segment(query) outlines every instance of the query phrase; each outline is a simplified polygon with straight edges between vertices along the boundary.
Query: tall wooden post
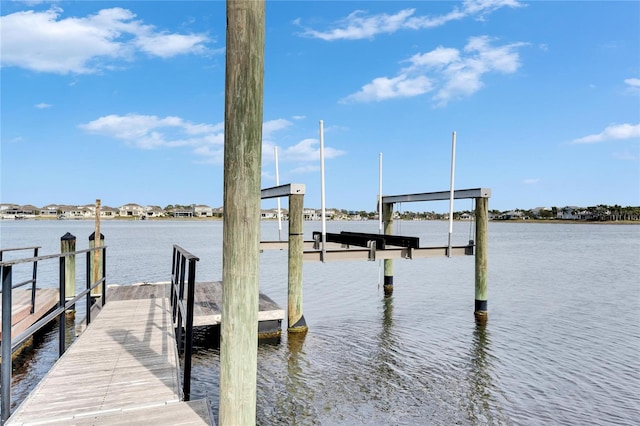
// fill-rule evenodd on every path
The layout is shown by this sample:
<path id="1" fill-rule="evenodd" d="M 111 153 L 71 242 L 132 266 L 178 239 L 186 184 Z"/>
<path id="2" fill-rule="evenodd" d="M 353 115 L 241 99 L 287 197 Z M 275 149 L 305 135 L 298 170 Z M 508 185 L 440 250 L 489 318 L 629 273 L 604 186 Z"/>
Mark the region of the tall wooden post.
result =
<path id="1" fill-rule="evenodd" d="M 384 259 L 384 284 L 383 286 L 385 295 L 391 295 L 393 292 L 393 259 Z M 393 234 L 393 203 L 384 203 L 382 211 L 383 216 L 384 234 L 389 235 Z"/>
<path id="2" fill-rule="evenodd" d="M 75 255 L 69 255 L 64 258 L 65 290 L 65 299 L 71 299 L 75 297 L 76 293 L 76 286 L 75 277 L 76 273 L 75 262 Z M 68 253 L 76 251 L 76 237 L 68 232 L 63 236 L 61 238 L 61 253 Z"/>
<path id="3" fill-rule="evenodd" d="M 101 279 L 103 275 L 103 256 L 102 252 L 98 250 L 90 252 L 90 258 L 91 282 L 92 284 Z M 95 237 L 97 234 L 95 232 L 89 235 L 89 248 L 92 248 L 104 246 L 104 240 L 105 238 L 103 234 L 99 234 L 100 238 L 96 244 Z M 98 286 L 91 290 L 91 297 L 100 297 L 102 294 L 102 286 Z"/>
<path id="4" fill-rule="evenodd" d="M 488 320 L 487 303 L 487 249 L 488 219 L 488 198 L 476 198 L 475 218 L 476 220 L 476 233 L 475 237 L 476 241 L 475 268 L 475 308 L 474 315 L 477 322 L 484 323 Z"/>
<path id="5" fill-rule="evenodd" d="M 289 233 L 288 266 L 288 332 L 306 332 L 308 329 L 303 313 L 303 201 L 304 195 L 300 194 L 293 194 L 289 196 Z"/>
<path id="6" fill-rule="evenodd" d="M 260 236 L 261 166 L 263 108 L 265 0 L 227 0 L 225 112 L 223 247 L 223 285 L 220 354 L 220 379 L 219 424 L 224 425 L 256 425 L 256 408 L 259 250 Z"/>

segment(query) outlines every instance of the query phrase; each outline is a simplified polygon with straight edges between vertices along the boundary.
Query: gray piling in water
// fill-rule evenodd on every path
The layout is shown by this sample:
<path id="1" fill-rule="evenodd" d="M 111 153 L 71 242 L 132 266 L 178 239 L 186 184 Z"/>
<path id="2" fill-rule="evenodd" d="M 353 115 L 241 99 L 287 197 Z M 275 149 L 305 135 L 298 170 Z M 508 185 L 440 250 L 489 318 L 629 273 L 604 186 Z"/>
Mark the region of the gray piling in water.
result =
<path id="1" fill-rule="evenodd" d="M 103 275 L 103 261 L 102 251 L 99 250 L 90 252 L 90 275 L 92 284 L 101 279 Z M 100 240 L 99 244 L 96 244 L 95 239 L 95 232 L 89 235 L 89 248 L 92 248 L 104 246 L 104 242 L 105 238 L 103 234 L 100 234 Z M 96 286 L 91 292 L 91 297 L 100 297 L 102 294 L 101 286 Z"/>
<path id="2" fill-rule="evenodd" d="M 393 291 L 393 259 L 384 259 L 384 294 L 387 296 L 392 295 Z M 393 232 L 393 203 L 383 203 L 383 215 L 384 235 L 391 235 Z"/>
<path id="3" fill-rule="evenodd" d="M 304 196 L 300 194 L 291 194 L 289 197 L 289 234 L 288 257 L 288 332 L 306 332 L 308 329 L 303 313 L 303 202 Z"/>
<path id="4" fill-rule="evenodd" d="M 474 314 L 475 318 L 478 323 L 486 323 L 488 319 L 487 304 L 487 257 L 488 211 L 488 198 L 476 198 L 475 218 L 476 220 L 476 231 L 475 236 L 476 242 L 475 265 L 475 307 Z"/>
<path id="5" fill-rule="evenodd" d="M 71 299 L 75 297 L 76 293 L 76 274 L 75 255 L 69 255 L 64 257 L 65 290 L 65 299 Z M 76 237 L 68 232 L 63 236 L 62 236 L 60 241 L 61 245 L 61 253 L 71 253 L 76 251 Z"/>

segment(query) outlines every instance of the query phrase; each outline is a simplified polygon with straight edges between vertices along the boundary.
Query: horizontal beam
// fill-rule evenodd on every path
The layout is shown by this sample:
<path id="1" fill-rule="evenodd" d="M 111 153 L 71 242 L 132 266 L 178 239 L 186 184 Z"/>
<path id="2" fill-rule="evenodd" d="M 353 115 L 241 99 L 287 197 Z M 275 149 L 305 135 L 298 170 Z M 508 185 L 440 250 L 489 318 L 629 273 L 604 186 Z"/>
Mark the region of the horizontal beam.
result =
<path id="1" fill-rule="evenodd" d="M 373 240 L 376 244 L 376 248 L 383 249 L 385 248 L 385 241 L 382 235 L 378 234 L 370 236 L 365 234 L 361 235 L 349 235 L 341 233 L 325 233 L 325 242 L 337 243 L 350 246 L 369 247 L 369 243 Z M 314 230 L 313 235 L 314 240 L 320 241 L 322 233 Z"/>
<path id="2" fill-rule="evenodd" d="M 281 241 L 260 241 L 260 250 L 288 250 L 288 242 L 286 239 Z M 314 246 L 315 242 L 312 240 L 308 240 L 303 242 L 303 250 L 312 250 Z M 331 245 L 336 248 L 340 248 L 342 246 L 338 244 L 328 244 L 327 246 Z"/>
<path id="3" fill-rule="evenodd" d="M 441 191 L 439 192 L 433 192 L 401 195 L 389 196 L 383 196 L 382 199 L 383 204 L 392 203 L 420 202 L 429 201 L 433 201 L 450 200 L 450 191 Z M 491 194 L 491 190 L 487 188 L 476 188 L 474 189 L 463 189 L 454 191 L 454 199 L 485 198 L 490 198 Z"/>
<path id="4" fill-rule="evenodd" d="M 281 197 L 285 197 L 291 195 L 305 195 L 305 184 L 287 184 L 263 189 L 261 191 L 261 199 L 277 198 Z"/>
<path id="5" fill-rule="evenodd" d="M 412 248 L 419 248 L 419 238 L 417 237 L 404 236 L 389 234 L 381 234 L 361 233 L 357 232 L 341 231 L 340 235 L 353 236 L 359 236 L 367 238 L 374 239 L 381 238 L 384 244 L 375 246 L 378 249 L 383 249 L 387 246 L 407 247 Z"/>
<path id="6" fill-rule="evenodd" d="M 448 247 L 426 247 L 416 249 L 404 248 L 377 250 L 375 253 L 375 260 L 386 259 L 408 259 L 438 257 L 448 257 Z M 326 250 L 324 256 L 324 261 L 341 261 L 372 260 L 370 257 L 371 251 L 368 249 L 337 249 L 335 250 Z M 318 250 L 312 250 L 303 252 L 303 261 L 323 261 L 323 256 L 322 251 Z M 469 246 L 459 246 L 451 248 L 451 256 L 458 256 L 471 255 L 472 251 Z"/>

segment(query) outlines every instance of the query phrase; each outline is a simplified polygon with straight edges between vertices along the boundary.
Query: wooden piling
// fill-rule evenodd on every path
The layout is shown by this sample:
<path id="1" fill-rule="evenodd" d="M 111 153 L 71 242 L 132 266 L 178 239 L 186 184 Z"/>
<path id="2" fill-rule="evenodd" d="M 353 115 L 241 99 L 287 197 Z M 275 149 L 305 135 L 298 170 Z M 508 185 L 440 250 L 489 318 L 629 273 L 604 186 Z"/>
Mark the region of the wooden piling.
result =
<path id="1" fill-rule="evenodd" d="M 392 295 L 393 291 L 393 259 L 384 259 L 384 294 L 387 296 Z M 389 235 L 393 234 L 393 203 L 384 203 L 382 211 L 383 219 L 384 230 L 384 234 Z"/>
<path id="2" fill-rule="evenodd" d="M 100 211 L 101 203 L 100 199 L 96 199 L 95 210 L 95 216 L 94 245 L 93 247 L 90 245 L 90 248 L 98 247 L 102 246 L 104 238 L 101 233 L 100 228 Z M 92 252 L 93 258 L 92 262 L 93 268 L 92 283 L 98 281 L 102 276 L 102 257 L 99 252 Z M 100 287 L 97 287 L 92 290 L 91 295 L 96 297 L 101 294 Z M 99 234 L 100 238 L 97 245 L 95 243 L 95 236 Z M 90 239 L 90 244 L 92 240 Z"/>
<path id="3" fill-rule="evenodd" d="M 475 236 L 476 242 L 475 265 L 475 307 L 474 314 L 475 318 L 478 323 L 484 323 L 488 320 L 487 303 L 487 257 L 488 211 L 488 198 L 476 198 L 475 218 L 476 222 L 476 231 Z"/>
<path id="4" fill-rule="evenodd" d="M 289 196 L 289 239 L 288 262 L 288 332 L 306 332 L 308 329 L 303 313 L 303 208 L 303 201 L 304 195 L 293 194 Z"/>
<path id="5" fill-rule="evenodd" d="M 76 293 L 76 280 L 75 255 L 69 255 L 64 258 L 65 289 L 65 299 L 71 299 L 75 297 Z M 63 236 L 61 238 L 61 253 L 68 253 L 76 251 L 76 237 L 68 232 Z"/>
<path id="6" fill-rule="evenodd" d="M 262 125 L 263 113 L 265 0 L 228 0 L 226 10 L 227 21 L 226 46 L 224 181 L 223 246 L 223 287 L 220 354 L 219 424 L 224 425 L 256 425 L 257 344 L 258 286 L 260 229 Z"/>
<path id="7" fill-rule="evenodd" d="M 92 284 L 103 278 L 103 252 L 99 250 L 90 252 L 90 275 Z M 100 239 L 97 244 L 95 240 L 96 233 L 95 232 L 89 235 L 89 248 L 92 248 L 104 246 L 104 235 L 100 233 Z M 102 286 L 98 286 L 91 290 L 91 297 L 101 297 L 102 293 Z"/>

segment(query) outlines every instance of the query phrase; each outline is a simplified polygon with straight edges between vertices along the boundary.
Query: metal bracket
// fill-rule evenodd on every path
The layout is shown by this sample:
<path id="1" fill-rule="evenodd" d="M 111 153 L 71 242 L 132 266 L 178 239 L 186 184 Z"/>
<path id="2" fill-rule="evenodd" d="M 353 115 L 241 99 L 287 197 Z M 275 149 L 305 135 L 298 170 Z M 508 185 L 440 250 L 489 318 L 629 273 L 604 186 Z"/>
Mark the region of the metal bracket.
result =
<path id="1" fill-rule="evenodd" d="M 412 260 L 413 258 L 413 249 L 410 247 L 406 248 L 405 247 L 402 251 L 402 258 Z"/>
<path id="2" fill-rule="evenodd" d="M 367 246 L 369 249 L 368 261 L 375 261 L 376 259 L 376 241 L 372 240 L 367 243 Z"/>

